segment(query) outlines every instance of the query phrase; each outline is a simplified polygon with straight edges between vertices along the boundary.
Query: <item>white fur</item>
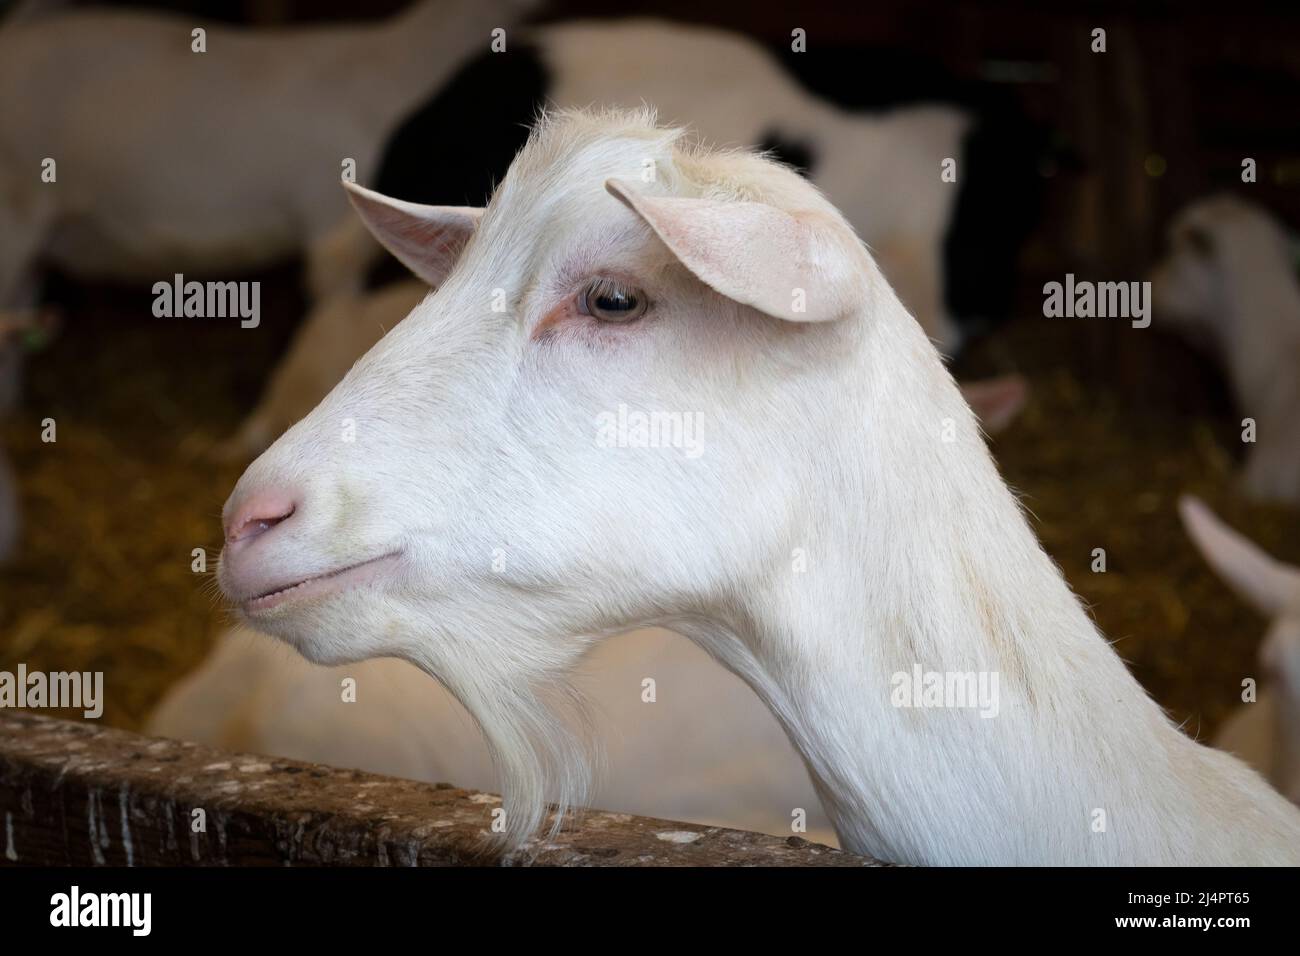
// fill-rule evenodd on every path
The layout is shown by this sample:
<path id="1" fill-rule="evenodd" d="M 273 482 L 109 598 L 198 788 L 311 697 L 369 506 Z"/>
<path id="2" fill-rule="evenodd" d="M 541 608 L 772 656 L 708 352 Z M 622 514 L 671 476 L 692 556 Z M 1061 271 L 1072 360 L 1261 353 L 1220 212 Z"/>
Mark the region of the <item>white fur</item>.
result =
<path id="1" fill-rule="evenodd" d="M 1153 294 L 1160 321 L 1196 340 L 1208 341 L 1226 368 L 1243 416 L 1256 420 L 1256 443 L 1249 446 L 1244 476 L 1245 488 L 1253 497 L 1300 504 L 1300 283 L 1296 278 L 1294 252 L 1285 228 L 1272 216 L 1257 205 L 1224 194 L 1189 205 L 1175 220 L 1170 230 L 1170 251 L 1153 276 Z"/>
<path id="2" fill-rule="evenodd" d="M 1180 513 L 1190 536 L 1217 574 L 1257 611 L 1271 621 L 1258 655 L 1268 683 L 1253 703 L 1244 703 L 1225 723 L 1215 740 L 1216 746 L 1240 756 L 1273 783 L 1288 799 L 1300 804 L 1300 568 L 1278 562 L 1249 540 L 1223 523 L 1200 500 L 1189 497 L 1180 502 Z"/>
<path id="3" fill-rule="evenodd" d="M 1300 813 L 1244 764 L 1183 736 L 1124 668 L 1033 536 L 940 357 L 837 211 L 798 175 L 748 154 L 696 150 L 641 116 L 566 113 L 545 123 L 513 165 L 449 276 L 436 253 L 421 277 L 442 286 L 359 362 L 327 398 L 248 468 L 226 506 L 235 530 L 269 503 L 294 502 L 290 516 L 226 547 L 218 577 L 252 623 L 326 664 L 384 655 L 403 657 L 442 681 L 482 725 L 505 783 L 508 835 L 516 844 L 537 829 L 546 792 L 577 801 L 585 791 L 580 731 L 551 705 L 581 715 L 564 679 L 594 642 L 639 626 L 664 625 L 689 637 L 753 687 L 802 753 L 843 846 L 889 860 L 916 863 L 1300 863 Z M 658 208 L 657 231 L 679 236 L 674 255 L 638 213 L 606 191 L 608 180 L 633 180 L 649 158 L 660 172 L 640 196 L 768 206 L 783 213 L 750 247 L 698 245 L 691 203 Z M 810 321 L 787 322 L 722 296 L 695 277 L 703 261 L 738 276 L 768 242 L 805 262 Z M 996 719 L 959 709 L 906 709 L 891 704 L 891 676 L 919 664 L 929 671 L 997 671 L 1003 692 Z M 674 448 L 609 448 L 596 441 L 596 421 L 619 405 L 704 414 L 705 453 L 692 459 Z M 633 325 L 601 324 L 575 313 L 578 292 L 598 276 L 619 276 L 644 291 L 652 310 Z M 250 603 L 257 595 L 392 552 L 382 563 L 306 585 L 266 611 Z M 851 288 L 859 298 L 851 315 L 831 319 Z M 560 316 L 551 333 L 533 337 L 538 323 Z"/>
<path id="4" fill-rule="evenodd" d="M 513 25 L 522 6 L 509 0 L 422 0 L 398 16 L 375 24 L 256 30 L 205 23 L 188 16 L 90 11 L 6 23 L 0 29 L 0 232 L 0 309 L 27 307 L 34 292 L 33 269 L 42 258 L 73 274 L 154 280 L 190 270 L 228 270 L 258 267 L 322 239 L 346 212 L 338 186 L 344 158 L 355 159 L 359 175 L 371 176 L 384 137 L 398 120 L 439 85 L 467 55 L 487 49 L 492 28 Z M 191 30 L 201 25 L 207 32 L 207 53 L 191 52 Z M 57 160 L 57 183 L 41 182 L 42 160 Z M 314 272 L 328 286 L 328 272 Z"/>
<path id="5" fill-rule="evenodd" d="M 374 291 L 332 296 L 315 307 L 300 326 L 286 355 L 278 362 L 257 404 L 232 437 L 214 449 L 215 458 L 231 461 L 247 460 L 263 452 L 270 443 L 315 406 L 357 360 L 388 331 L 397 326 L 429 292 L 429 287 L 416 280 L 400 280 Z M 1015 419 L 1028 399 L 1028 383 L 1021 376 L 1012 374 L 961 384 L 963 394 L 990 434 L 1001 432 Z"/>
<path id="6" fill-rule="evenodd" d="M 663 630 L 642 630 L 602 643 L 583 663 L 574 683 L 588 699 L 606 745 L 602 776 L 592 792 L 591 804 L 607 810 L 791 836 L 794 810 L 806 813 L 805 838 L 835 846 L 835 837 L 801 761 L 777 723 L 747 687 L 686 640 Z M 147 733 L 206 743 L 234 751 L 262 753 L 495 792 L 500 784 L 481 737 L 463 708 L 438 683 L 404 661 L 384 658 L 329 669 L 314 665 L 277 642 L 238 628 L 224 635 L 203 666 L 171 690 L 150 718 Z M 343 679 L 356 681 L 356 701 L 343 702 Z M 654 701 L 643 700 L 643 680 L 654 680 Z"/>

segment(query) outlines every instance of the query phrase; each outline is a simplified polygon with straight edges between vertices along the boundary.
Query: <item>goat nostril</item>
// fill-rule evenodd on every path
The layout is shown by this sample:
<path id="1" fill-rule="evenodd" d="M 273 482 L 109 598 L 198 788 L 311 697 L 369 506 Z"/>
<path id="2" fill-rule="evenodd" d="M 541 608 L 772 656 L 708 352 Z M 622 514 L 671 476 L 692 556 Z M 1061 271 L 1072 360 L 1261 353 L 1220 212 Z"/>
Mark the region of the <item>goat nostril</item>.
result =
<path id="1" fill-rule="evenodd" d="M 242 513 L 236 515 L 230 526 L 226 541 L 231 544 L 254 538 L 270 530 L 293 515 L 297 505 L 291 504 L 285 509 L 251 508 L 241 509 Z"/>

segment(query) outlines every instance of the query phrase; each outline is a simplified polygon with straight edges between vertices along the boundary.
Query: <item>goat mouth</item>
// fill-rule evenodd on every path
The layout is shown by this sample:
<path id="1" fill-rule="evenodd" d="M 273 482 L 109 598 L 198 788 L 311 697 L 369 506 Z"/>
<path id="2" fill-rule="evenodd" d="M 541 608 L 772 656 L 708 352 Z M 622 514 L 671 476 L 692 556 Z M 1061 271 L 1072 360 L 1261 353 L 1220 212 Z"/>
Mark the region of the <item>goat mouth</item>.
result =
<path id="1" fill-rule="evenodd" d="M 321 574 L 302 579 L 245 599 L 240 602 L 240 608 L 244 613 L 252 615 L 308 599 L 321 597 L 370 583 L 399 558 L 401 552 L 397 550 Z"/>

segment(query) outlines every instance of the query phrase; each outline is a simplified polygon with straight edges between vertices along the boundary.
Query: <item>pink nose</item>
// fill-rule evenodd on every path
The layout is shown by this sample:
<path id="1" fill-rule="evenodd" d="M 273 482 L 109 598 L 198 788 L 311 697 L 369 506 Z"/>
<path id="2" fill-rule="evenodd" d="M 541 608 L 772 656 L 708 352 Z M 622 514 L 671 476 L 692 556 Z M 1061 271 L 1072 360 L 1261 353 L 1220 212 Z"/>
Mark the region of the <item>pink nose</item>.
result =
<path id="1" fill-rule="evenodd" d="M 298 510 L 295 498 L 287 493 L 278 491 L 257 491 L 240 503 L 238 507 L 232 510 L 226 519 L 224 527 L 227 550 L 233 552 L 248 546 L 253 540 L 269 532 L 290 518 Z"/>

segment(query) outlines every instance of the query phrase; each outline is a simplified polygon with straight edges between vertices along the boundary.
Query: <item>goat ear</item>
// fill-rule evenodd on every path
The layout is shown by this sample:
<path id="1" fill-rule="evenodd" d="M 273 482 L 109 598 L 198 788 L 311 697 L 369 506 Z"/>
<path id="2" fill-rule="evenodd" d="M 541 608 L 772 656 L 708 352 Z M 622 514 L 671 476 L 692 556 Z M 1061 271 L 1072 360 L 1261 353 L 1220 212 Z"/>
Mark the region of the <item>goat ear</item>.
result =
<path id="1" fill-rule="evenodd" d="M 1012 374 L 997 377 L 959 383 L 962 394 L 989 434 L 994 434 L 1004 430 L 1019 414 L 1028 400 L 1029 384 L 1021 375 Z"/>
<path id="2" fill-rule="evenodd" d="M 437 288 L 451 271 L 482 217 L 483 210 L 477 207 L 433 206 L 412 203 L 388 197 L 345 180 L 344 185 L 350 200 L 366 227 L 376 239 L 419 278 Z"/>
<path id="3" fill-rule="evenodd" d="M 606 189 L 643 219 L 683 265 L 708 286 L 726 297 L 777 318 L 798 322 L 818 322 L 844 318 L 863 301 L 867 287 L 864 249 L 847 226 L 820 212 L 789 213 L 767 204 L 752 202 L 724 202 L 692 198 L 647 196 L 633 192 L 628 184 L 612 178 L 605 183 Z"/>
<path id="4" fill-rule="evenodd" d="M 1224 581 L 1242 598 L 1266 616 L 1276 616 L 1300 591 L 1300 570 L 1275 560 L 1254 543 L 1225 524 L 1199 498 L 1184 495 L 1179 502 L 1179 510 L 1184 526 L 1207 562 Z"/>

